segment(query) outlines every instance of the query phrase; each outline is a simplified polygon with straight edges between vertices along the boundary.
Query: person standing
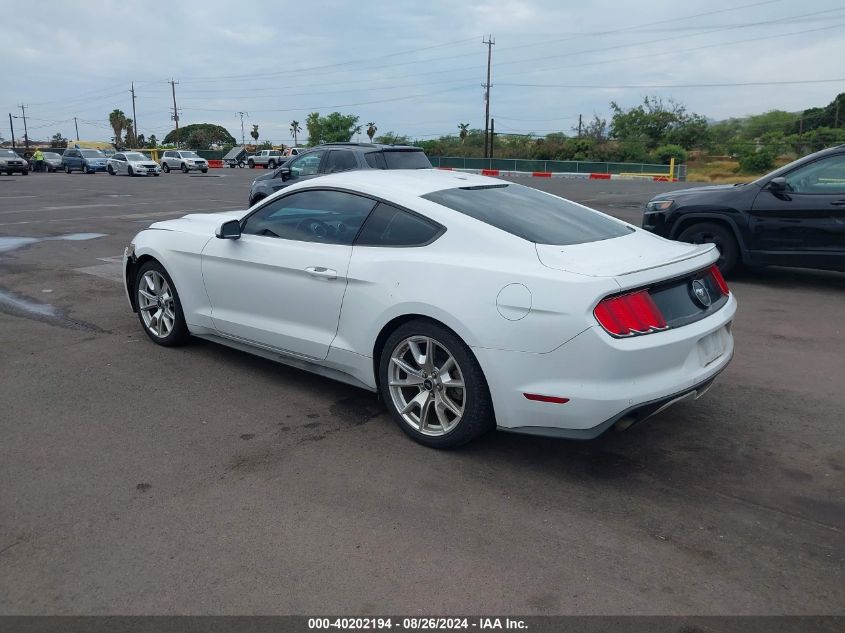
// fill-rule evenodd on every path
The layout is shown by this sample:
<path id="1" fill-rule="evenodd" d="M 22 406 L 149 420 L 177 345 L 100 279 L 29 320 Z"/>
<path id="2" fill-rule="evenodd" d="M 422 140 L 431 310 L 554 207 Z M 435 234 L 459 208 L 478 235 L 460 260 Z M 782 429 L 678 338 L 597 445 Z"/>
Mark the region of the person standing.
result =
<path id="1" fill-rule="evenodd" d="M 33 156 L 35 163 L 35 171 L 40 172 L 44 171 L 44 155 L 40 148 L 35 151 Z"/>

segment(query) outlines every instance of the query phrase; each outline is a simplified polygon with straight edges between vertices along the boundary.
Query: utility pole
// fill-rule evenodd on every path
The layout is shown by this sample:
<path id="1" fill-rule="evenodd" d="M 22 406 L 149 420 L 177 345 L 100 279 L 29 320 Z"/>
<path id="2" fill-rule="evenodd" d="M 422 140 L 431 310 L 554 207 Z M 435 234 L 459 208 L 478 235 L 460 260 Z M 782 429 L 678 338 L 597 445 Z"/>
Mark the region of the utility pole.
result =
<path id="1" fill-rule="evenodd" d="M 80 139 L 79 138 L 78 125 L 77 121 L 77 117 L 74 117 L 74 121 L 76 133 L 76 137 L 77 143 Z"/>
<path id="2" fill-rule="evenodd" d="M 579 114 L 578 123 L 578 138 L 580 139 L 582 135 L 582 116 L 583 115 Z"/>
<path id="3" fill-rule="evenodd" d="M 135 81 L 131 82 L 131 87 L 130 91 L 132 98 L 133 123 L 134 139 L 136 145 L 137 145 L 138 131 L 138 124 L 136 115 L 135 106 L 136 97 L 134 89 L 134 82 Z"/>
<path id="4" fill-rule="evenodd" d="M 236 113 L 240 115 L 241 124 L 242 136 L 242 146 L 246 145 L 245 144 L 245 136 L 243 120 L 245 114 L 247 115 L 249 114 L 244 112 L 238 111 L 240 112 Z"/>
<path id="5" fill-rule="evenodd" d="M 173 99 L 173 120 L 175 121 L 176 141 L 176 147 L 179 148 L 179 118 L 175 94 L 175 86 L 177 82 L 171 79 L 170 83 L 171 83 Z"/>
<path id="6" fill-rule="evenodd" d="M 25 106 L 24 104 L 20 104 L 24 126 L 25 132 L 24 141 L 25 139 L 25 151 L 29 151 L 29 141 L 27 128 L 26 121 Z"/>
<path id="7" fill-rule="evenodd" d="M 15 138 L 13 122 L 13 117 L 11 113 L 9 113 L 9 120 L 11 132 L 12 140 L 12 149 L 14 152 L 15 148 Z"/>
<path id="8" fill-rule="evenodd" d="M 485 86 L 485 136 L 484 157 L 489 158 L 488 149 L 490 126 L 490 102 L 491 72 L 492 46 L 496 43 L 491 34 L 487 39 L 483 39 L 483 44 L 487 45 L 488 49 L 487 70 L 487 80 Z"/>

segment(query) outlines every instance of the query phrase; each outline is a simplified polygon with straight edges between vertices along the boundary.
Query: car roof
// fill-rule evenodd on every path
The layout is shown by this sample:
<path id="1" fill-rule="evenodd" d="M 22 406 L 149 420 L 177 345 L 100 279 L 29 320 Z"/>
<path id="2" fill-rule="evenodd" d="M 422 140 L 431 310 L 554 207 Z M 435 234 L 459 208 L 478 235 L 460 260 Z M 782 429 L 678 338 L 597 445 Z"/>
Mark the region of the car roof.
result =
<path id="1" fill-rule="evenodd" d="M 414 151 L 424 151 L 419 147 L 407 145 L 394 145 L 378 143 L 365 143 L 349 142 L 339 143 L 324 143 L 309 149 L 317 149 L 325 147 L 329 147 L 333 149 L 360 149 L 376 151 L 389 150 Z"/>
<path id="2" fill-rule="evenodd" d="M 387 193 L 394 193 L 401 197 L 410 196 L 418 197 L 436 191 L 461 187 L 472 187 L 513 184 L 499 179 L 467 173 L 435 169 L 389 170 L 372 169 L 368 170 L 352 170 L 318 177 L 290 187 L 286 191 L 316 187 L 334 187 L 348 189 L 377 196 Z"/>

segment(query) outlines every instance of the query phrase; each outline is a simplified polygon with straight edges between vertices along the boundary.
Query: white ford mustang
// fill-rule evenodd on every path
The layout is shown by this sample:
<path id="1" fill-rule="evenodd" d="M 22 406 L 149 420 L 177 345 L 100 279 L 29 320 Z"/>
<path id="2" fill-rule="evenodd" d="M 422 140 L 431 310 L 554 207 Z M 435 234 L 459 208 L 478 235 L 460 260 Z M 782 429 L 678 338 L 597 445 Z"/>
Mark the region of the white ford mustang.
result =
<path id="1" fill-rule="evenodd" d="M 156 223 L 138 234 L 125 252 L 125 279 L 130 302 L 148 336 L 159 345 L 177 345 L 193 334 L 380 393 L 399 426 L 419 443 L 444 448 L 467 442 L 491 428 L 566 438 L 592 438 L 614 425 L 623 429 L 680 400 L 701 396 L 734 353 L 731 326 L 737 303 L 715 266 L 716 247 L 669 241 L 583 206 L 531 188 L 491 178 L 437 170 L 407 172 L 372 170 L 334 174 L 292 186 L 245 211 L 193 215 Z"/>

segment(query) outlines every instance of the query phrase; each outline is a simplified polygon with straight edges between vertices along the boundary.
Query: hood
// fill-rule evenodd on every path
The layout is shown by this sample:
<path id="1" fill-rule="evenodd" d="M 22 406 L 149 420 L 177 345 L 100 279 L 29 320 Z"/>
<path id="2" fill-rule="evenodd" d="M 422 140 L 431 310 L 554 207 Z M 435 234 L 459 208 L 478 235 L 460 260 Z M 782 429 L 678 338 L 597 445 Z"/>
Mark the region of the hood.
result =
<path id="1" fill-rule="evenodd" d="M 197 214 L 189 214 L 180 218 L 153 223 L 150 227 L 152 229 L 185 232 L 212 235 L 222 222 L 232 219 L 240 219 L 247 212 L 244 210 L 235 210 L 215 213 Z"/>
<path id="2" fill-rule="evenodd" d="M 741 187 L 745 187 L 749 183 L 738 183 L 736 184 L 713 185 L 691 188 L 674 190 L 656 195 L 651 200 L 673 199 L 682 196 L 695 195 L 700 193 L 717 192 L 722 192 L 730 190 L 736 190 Z"/>
<path id="3" fill-rule="evenodd" d="M 550 268 L 593 277 L 619 277 L 695 259 L 712 251 L 714 245 L 697 245 L 667 240 L 640 229 L 620 237 L 599 241 L 567 246 L 540 244 L 536 244 L 537 255 L 542 264 Z"/>
<path id="4" fill-rule="evenodd" d="M 275 175 L 275 172 L 269 172 L 259 176 L 254 179 L 254 183 L 256 181 L 261 181 L 273 179 Z"/>

